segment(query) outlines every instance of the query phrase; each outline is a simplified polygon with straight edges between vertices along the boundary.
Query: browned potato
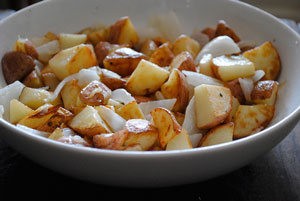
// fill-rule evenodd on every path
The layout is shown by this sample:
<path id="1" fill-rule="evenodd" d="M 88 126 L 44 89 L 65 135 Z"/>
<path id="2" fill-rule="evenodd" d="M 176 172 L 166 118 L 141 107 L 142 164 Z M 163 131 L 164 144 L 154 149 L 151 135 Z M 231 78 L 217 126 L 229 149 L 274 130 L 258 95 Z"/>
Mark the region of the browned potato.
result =
<path id="1" fill-rule="evenodd" d="M 175 68 L 181 71 L 183 70 L 192 71 L 196 72 L 196 65 L 194 64 L 194 60 L 192 55 L 187 51 L 183 51 L 177 55 L 172 61 L 170 65 L 170 69 Z"/>
<path id="2" fill-rule="evenodd" d="M 257 104 L 275 105 L 276 100 L 277 96 L 278 88 L 278 82 L 271 80 L 267 80 L 265 81 L 259 81 L 255 86 L 252 92 L 251 97 L 252 101 Z"/>
<path id="3" fill-rule="evenodd" d="M 151 62 L 158 65 L 159 66 L 163 67 L 165 66 L 169 66 L 172 61 L 174 57 L 174 55 L 171 49 L 171 44 L 168 42 L 167 42 L 158 47 L 152 54 L 149 60 Z"/>
<path id="4" fill-rule="evenodd" d="M 10 84 L 17 80 L 21 80 L 34 70 L 35 64 L 33 58 L 30 56 L 21 52 L 12 51 L 7 53 L 2 57 L 1 65 L 2 63 L 2 69 L 5 80 L 7 84 Z"/>
<path id="5" fill-rule="evenodd" d="M 246 100 L 240 84 L 238 79 L 234 79 L 236 80 L 233 80 L 229 82 L 228 81 L 226 86 L 230 89 L 233 96 L 238 99 L 239 103 L 244 104 L 246 103 Z"/>
<path id="6" fill-rule="evenodd" d="M 225 21 L 221 20 L 220 20 L 217 26 L 215 34 L 214 38 L 215 37 L 216 37 L 224 35 L 228 36 L 234 40 L 234 42 L 238 43 L 240 40 L 240 39 L 236 33 L 227 25 Z"/>
<path id="7" fill-rule="evenodd" d="M 201 48 L 199 43 L 195 40 L 188 36 L 183 34 L 184 35 L 180 35 L 176 40 L 173 45 L 173 49 L 172 49 L 174 54 L 177 55 L 183 51 L 187 51 L 195 58 L 199 52 Z"/>
<path id="8" fill-rule="evenodd" d="M 154 41 L 149 39 L 150 40 L 146 40 L 142 45 L 141 50 L 140 52 L 148 56 L 148 57 L 152 57 L 151 56 L 155 51 L 157 48 L 158 47 Z"/>
<path id="9" fill-rule="evenodd" d="M 164 97 L 168 99 L 175 98 L 177 99 L 175 104 L 173 108 L 173 111 L 180 112 L 184 112 L 189 101 L 189 91 L 187 82 L 185 77 L 183 73 L 177 69 L 176 68 L 172 70 L 172 71 L 167 82 L 164 83 L 161 87 L 161 91 Z"/>
<path id="10" fill-rule="evenodd" d="M 120 150 L 128 136 L 128 131 L 126 130 L 122 130 L 115 133 L 103 134 L 93 136 L 93 142 L 95 147 L 98 148 L 105 149 Z"/>
<path id="11" fill-rule="evenodd" d="M 114 24 L 110 26 L 110 30 L 108 38 L 108 41 L 115 44 L 125 44 L 130 46 L 128 47 L 133 47 L 134 45 L 138 43 L 139 39 L 138 35 L 130 19 L 126 16 L 121 18 Z"/>
<path id="12" fill-rule="evenodd" d="M 37 70 L 34 70 L 30 73 L 29 73 L 23 81 L 23 84 L 28 87 L 35 88 L 39 88 L 44 86 L 42 81 L 40 77 L 38 75 L 36 71 Z"/>
<path id="13" fill-rule="evenodd" d="M 85 104 L 94 106 L 99 105 L 105 105 L 108 101 L 108 100 L 111 96 L 111 90 L 105 85 L 99 81 L 95 80 L 91 82 L 88 85 L 82 89 L 79 95 L 80 100 Z"/>
<path id="14" fill-rule="evenodd" d="M 124 77 L 129 75 L 134 71 L 138 64 L 142 59 L 147 59 L 149 58 L 145 55 L 141 53 L 137 52 L 130 48 L 119 48 L 107 55 L 103 61 L 103 64 L 105 68 L 114 72 Z"/>

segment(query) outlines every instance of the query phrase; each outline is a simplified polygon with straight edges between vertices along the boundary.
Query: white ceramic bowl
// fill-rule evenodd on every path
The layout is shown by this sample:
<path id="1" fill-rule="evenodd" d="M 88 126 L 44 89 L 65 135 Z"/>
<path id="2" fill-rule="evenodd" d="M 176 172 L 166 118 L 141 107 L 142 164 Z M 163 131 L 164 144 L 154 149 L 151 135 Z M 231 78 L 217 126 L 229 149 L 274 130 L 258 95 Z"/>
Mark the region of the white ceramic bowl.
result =
<path id="1" fill-rule="evenodd" d="M 91 0 L 87 1 L 73 0 L 54 0 L 40 3 L 20 11 L 0 23 L 0 56 L 11 49 L 18 35 L 26 37 L 39 36 L 50 30 L 57 33 L 64 32 L 74 32 L 95 24 L 101 22 L 108 24 L 115 22 L 118 18 L 128 15 L 136 26 L 141 25 L 147 21 L 149 15 L 156 13 L 160 14 L 173 9 L 190 32 L 195 26 L 202 28 L 216 24 L 221 18 L 229 23 L 242 39 L 253 40 L 258 44 L 271 40 L 278 50 L 282 61 L 282 70 L 279 81 L 284 84 L 279 91 L 275 117 L 269 127 L 261 132 L 252 136 L 229 143 L 203 148 L 179 151 L 137 152 L 126 152 L 77 147 L 63 144 L 25 132 L 0 119 L 1 137 L 13 147 L 21 153 L 40 164 L 63 174 L 77 178 L 98 183 L 111 185 L 143 187 L 176 185 L 202 181 L 224 174 L 244 166 L 260 155 L 269 150 L 281 141 L 296 125 L 300 116 L 300 98 L 298 91 L 300 84 L 300 39 L 297 34 L 273 16 L 251 6 L 240 2 L 219 0 L 210 1 L 188 0 Z M 1 75 L 0 84 L 4 85 L 3 75 Z"/>

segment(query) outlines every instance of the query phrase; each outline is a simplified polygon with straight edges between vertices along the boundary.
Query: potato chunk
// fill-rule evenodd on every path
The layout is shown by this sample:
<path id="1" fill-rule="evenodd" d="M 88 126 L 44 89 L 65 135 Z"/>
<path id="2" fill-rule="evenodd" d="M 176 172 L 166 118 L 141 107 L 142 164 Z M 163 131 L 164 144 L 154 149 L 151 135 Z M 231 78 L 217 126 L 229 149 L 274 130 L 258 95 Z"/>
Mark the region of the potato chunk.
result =
<path id="1" fill-rule="evenodd" d="M 168 71 L 161 68 L 155 64 L 145 60 L 141 60 L 134 72 L 131 75 L 127 81 L 126 85 L 126 89 L 133 95 L 143 95 L 150 94 L 154 92 L 159 89 L 164 82 L 168 79 L 169 73 Z"/>
<path id="2" fill-rule="evenodd" d="M 274 114 L 275 107 L 274 106 L 264 105 L 254 105 L 250 106 L 246 105 L 240 105 L 236 113 L 235 121 L 234 122 L 235 126 L 234 131 L 234 138 L 240 138 L 245 137 L 260 131 L 261 130 L 267 126 L 272 119 Z"/>
<path id="3" fill-rule="evenodd" d="M 265 81 L 259 81 L 255 86 L 251 94 L 251 98 L 254 103 L 258 104 L 275 105 L 276 100 L 277 96 L 278 88 L 278 82 L 271 80 L 267 80 Z"/>
<path id="4" fill-rule="evenodd" d="M 91 67 L 97 65 L 97 60 L 92 46 L 90 45 L 80 44 L 82 45 L 78 45 L 71 48 L 65 49 L 56 54 L 53 58 L 49 60 L 49 65 L 57 77 L 61 80 L 70 75 L 78 72 L 82 69 Z"/>
<path id="5" fill-rule="evenodd" d="M 15 99 L 12 99 L 10 102 L 10 123 L 16 124 L 17 123 L 26 116 L 27 116 L 34 111 L 33 110 L 27 106 Z"/>
<path id="6" fill-rule="evenodd" d="M 171 44 L 168 42 L 159 46 L 152 54 L 149 60 L 151 62 L 157 64 L 157 65 L 162 67 L 167 66 L 169 66 L 172 61 L 174 57 L 174 55 L 171 49 Z"/>
<path id="7" fill-rule="evenodd" d="M 195 100 L 196 116 L 196 124 L 199 129 L 208 129 L 213 127 L 223 122 L 227 118 L 231 111 L 232 107 L 232 98 L 230 90 L 228 88 L 224 87 L 202 84 L 204 85 L 200 85 L 194 89 Z"/>
<path id="8" fill-rule="evenodd" d="M 197 41 L 186 35 L 180 35 L 176 40 L 173 45 L 173 51 L 175 55 L 177 55 L 184 51 L 188 51 L 193 57 L 194 58 L 196 57 L 199 52 L 201 48 L 200 44 Z"/>
<path id="9" fill-rule="evenodd" d="M 262 78 L 265 80 L 276 80 L 280 72 L 281 66 L 280 58 L 278 53 L 276 49 L 270 41 L 268 41 L 260 46 L 253 49 L 247 51 L 243 53 L 244 57 L 248 58 L 249 60 L 253 62 L 255 66 L 255 70 L 262 70 L 265 72 L 265 76 Z"/>
<path id="10" fill-rule="evenodd" d="M 173 68 L 177 69 L 181 71 L 183 70 L 192 71 L 196 72 L 196 65 L 194 64 L 194 60 L 192 55 L 187 51 L 183 51 L 177 55 L 176 56 L 172 61 L 170 65 L 170 68 L 173 69 Z"/>
<path id="11" fill-rule="evenodd" d="M 141 53 L 137 52 L 130 48 L 119 48 L 107 55 L 103 61 L 103 64 L 105 68 L 114 72 L 124 77 L 129 75 L 134 71 L 138 64 L 142 59 L 146 59 L 149 58 L 145 55 Z"/>
<path id="12" fill-rule="evenodd" d="M 255 67 L 253 63 L 246 58 L 242 56 L 218 56 L 220 57 L 213 58 L 212 61 L 212 67 L 213 71 L 217 78 L 218 78 L 224 81 L 228 81 L 236 79 L 242 77 L 246 77 L 254 75 L 255 71 Z"/>
<path id="13" fill-rule="evenodd" d="M 220 125 L 210 130 L 201 140 L 199 144 L 200 147 L 215 145 L 232 141 L 233 140 L 233 136 L 234 124 L 231 122 L 226 124 Z"/>

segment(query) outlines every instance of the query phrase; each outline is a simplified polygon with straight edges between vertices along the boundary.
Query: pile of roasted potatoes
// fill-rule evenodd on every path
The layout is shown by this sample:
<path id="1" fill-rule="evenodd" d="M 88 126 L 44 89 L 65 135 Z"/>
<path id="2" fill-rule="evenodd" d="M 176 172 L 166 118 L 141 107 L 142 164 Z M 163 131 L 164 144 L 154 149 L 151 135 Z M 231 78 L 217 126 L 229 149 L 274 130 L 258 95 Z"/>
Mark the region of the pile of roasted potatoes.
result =
<path id="1" fill-rule="evenodd" d="M 271 41 L 256 45 L 241 40 L 237 33 L 223 20 L 219 21 L 215 27 L 208 27 L 190 35 L 184 34 L 178 36 L 174 42 L 160 35 L 142 40 L 129 17 L 122 17 L 110 26 L 90 27 L 76 33 L 57 33 L 49 32 L 42 36 L 30 39 L 18 37 L 12 51 L 3 55 L 1 63 L 3 75 L 8 85 L 0 89 L 0 113 L 3 118 L 20 128 L 34 134 L 64 143 L 81 146 L 115 150 L 148 151 L 188 149 L 225 143 L 257 133 L 266 127 L 273 118 L 279 84 L 277 80 L 281 67 L 279 54 Z"/>

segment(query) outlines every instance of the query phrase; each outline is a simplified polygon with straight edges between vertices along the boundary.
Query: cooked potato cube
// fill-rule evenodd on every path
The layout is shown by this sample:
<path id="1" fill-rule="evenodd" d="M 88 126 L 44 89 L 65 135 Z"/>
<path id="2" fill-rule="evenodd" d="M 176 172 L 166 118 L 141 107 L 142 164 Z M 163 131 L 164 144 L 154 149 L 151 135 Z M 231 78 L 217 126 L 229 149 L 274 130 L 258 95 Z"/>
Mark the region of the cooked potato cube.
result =
<path id="1" fill-rule="evenodd" d="M 111 96 L 111 90 L 105 85 L 102 82 L 95 80 L 91 82 L 88 85 L 82 89 L 79 95 L 80 100 L 85 104 L 93 106 L 99 105 L 103 105 L 107 104 L 108 100 Z"/>
<path id="2" fill-rule="evenodd" d="M 173 45 L 173 51 L 175 55 L 177 55 L 181 53 L 183 51 L 187 51 L 195 58 L 199 52 L 201 48 L 199 43 L 197 41 L 186 35 L 180 35 L 176 40 Z"/>
<path id="3" fill-rule="evenodd" d="M 199 144 L 200 147 L 202 147 L 220 144 L 223 143 L 230 142 L 233 140 L 233 136 L 234 124 L 231 122 L 226 124 L 220 125 L 210 130 L 201 140 Z"/>
<path id="4" fill-rule="evenodd" d="M 216 77 L 215 76 L 212 69 L 212 59 L 213 59 L 211 54 L 205 54 L 202 58 L 199 63 L 200 70 L 200 74 L 201 73 L 208 76 L 212 77 Z"/>
<path id="5" fill-rule="evenodd" d="M 103 61 L 103 64 L 105 68 L 114 72 L 124 77 L 129 75 L 134 71 L 138 64 L 142 59 L 145 59 L 149 58 L 145 55 L 141 53 L 137 52 L 130 48 L 119 48 L 107 55 Z"/>
<path id="6" fill-rule="evenodd" d="M 196 114 L 196 124 L 199 129 L 207 129 L 212 128 L 221 123 L 227 118 L 231 111 L 232 107 L 232 98 L 230 90 L 228 88 L 224 87 L 202 84 L 204 85 L 200 85 L 194 89 L 195 102 Z"/>
<path id="7" fill-rule="evenodd" d="M 166 150 L 176 150 L 189 149 L 193 148 L 188 134 L 186 130 L 182 129 L 182 131 L 177 135 L 171 139 L 168 143 L 166 147 Z"/>
<path id="8" fill-rule="evenodd" d="M 170 65 L 170 68 L 173 69 L 173 68 L 177 69 L 181 71 L 183 70 L 192 71 L 196 72 L 196 65 L 194 64 L 194 60 L 192 55 L 187 51 L 183 51 L 177 55 L 176 56 L 172 61 Z"/>
<path id="9" fill-rule="evenodd" d="M 121 18 L 114 24 L 110 26 L 110 30 L 109 34 L 108 41 L 115 44 L 125 44 L 130 46 L 128 47 L 133 47 L 134 45 L 138 43 L 139 39 L 138 35 L 129 17 L 126 16 Z"/>
<path id="10" fill-rule="evenodd" d="M 79 95 L 81 91 L 81 87 L 79 85 L 77 80 L 71 80 L 70 82 L 66 83 L 62 90 L 61 91 L 61 95 L 65 109 L 72 110 L 72 112 L 75 107 L 81 107 L 86 105 L 80 100 Z"/>
<path id="11" fill-rule="evenodd" d="M 212 68 L 214 73 L 216 77 L 224 81 L 228 81 L 236 79 L 242 77 L 246 77 L 254 75 L 255 71 L 255 67 L 253 63 L 246 58 L 242 56 L 218 56 L 220 57 L 213 58 L 212 61 Z"/>
<path id="12" fill-rule="evenodd" d="M 152 54 L 149 60 L 151 62 L 157 64 L 157 65 L 162 67 L 169 66 L 172 61 L 174 57 L 174 55 L 171 49 L 171 44 L 168 42 L 159 46 Z"/>
<path id="13" fill-rule="evenodd" d="M 74 34 L 62 33 L 58 35 L 60 46 L 61 49 L 65 49 L 69 48 L 82 44 L 86 43 L 87 39 L 87 35 L 85 34 Z"/>
<path id="14" fill-rule="evenodd" d="M 118 109 L 117 110 L 116 112 L 122 117 L 127 120 L 132 119 L 145 119 L 144 115 L 142 111 L 136 101 L 133 101 L 129 103 Z"/>
<path id="15" fill-rule="evenodd" d="M 80 44 L 82 45 L 75 46 L 71 48 L 65 49 L 56 54 L 53 58 L 49 60 L 49 65 L 57 77 L 61 80 L 70 75 L 78 72 L 82 69 L 91 67 L 97 65 L 97 60 L 92 46 L 90 45 Z"/>
<path id="16" fill-rule="evenodd" d="M 264 105 L 240 105 L 236 113 L 236 115 L 234 123 L 235 126 L 234 131 L 234 138 L 240 138 L 248 136 L 257 132 L 261 130 L 267 126 L 272 119 L 274 114 L 275 107 L 274 106 Z"/>
<path id="17" fill-rule="evenodd" d="M 188 84 L 184 74 L 177 69 L 173 69 L 169 77 L 168 81 L 164 83 L 161 87 L 161 91 L 164 97 L 168 99 L 175 98 L 177 99 L 175 104 L 173 108 L 173 111 L 180 112 L 184 112 L 189 101 L 189 93 Z"/>
<path id="18" fill-rule="evenodd" d="M 68 124 L 72 129 L 81 134 L 84 135 L 91 137 L 98 134 L 105 133 L 109 133 L 111 132 L 104 121 L 103 120 L 98 113 L 98 111 L 91 106 L 86 106 L 83 110 L 74 117 Z"/>
<path id="19" fill-rule="evenodd" d="M 276 49 L 272 44 L 270 41 L 268 41 L 260 46 L 248 51 L 244 52 L 243 55 L 252 62 L 253 62 L 255 66 L 255 70 L 262 70 L 265 72 L 265 76 L 262 78 L 265 80 L 276 80 L 280 72 L 281 67 L 281 63 L 279 55 Z"/>
<path id="20" fill-rule="evenodd" d="M 41 106 L 45 104 L 45 103 L 49 103 L 53 105 L 57 105 L 62 103 L 59 95 L 53 100 L 51 99 L 53 95 L 53 93 L 43 89 L 38 89 L 26 87 L 25 86 L 21 93 L 19 99 L 19 101 L 31 108 L 34 109 L 36 109 Z"/>
<path id="21" fill-rule="evenodd" d="M 151 56 L 155 51 L 158 47 L 154 41 L 152 40 L 146 40 L 142 45 L 141 49 L 141 53 L 142 53 L 148 56 L 148 57 L 152 57 Z"/>
<path id="22" fill-rule="evenodd" d="M 153 121 L 155 125 L 158 129 L 159 135 L 159 141 L 162 148 L 165 148 L 168 143 L 177 135 L 181 133 L 183 129 L 182 128 L 178 123 L 175 118 L 170 111 L 164 108 L 159 107 L 151 111 L 151 115 L 153 119 Z"/>
<path id="23" fill-rule="evenodd" d="M 26 116 L 27 116 L 34 111 L 33 110 L 27 106 L 15 99 L 12 99 L 10 102 L 10 123 L 15 124 L 17 123 Z"/>
<path id="24" fill-rule="evenodd" d="M 95 147 L 98 148 L 105 149 L 120 150 L 128 136 L 128 131 L 125 129 L 114 133 L 104 134 L 97 135 L 93 136 L 93 142 Z"/>
<path id="25" fill-rule="evenodd" d="M 36 70 L 33 70 L 30 74 L 29 73 L 23 81 L 23 84 L 28 87 L 35 88 L 40 88 L 44 86 L 43 83 Z"/>
<path id="26" fill-rule="evenodd" d="M 267 80 L 265 81 L 259 81 L 255 86 L 251 94 L 251 98 L 254 103 L 258 104 L 275 105 L 276 100 L 277 96 L 278 88 L 278 82 L 271 80 Z"/>
<path id="27" fill-rule="evenodd" d="M 240 39 L 236 33 L 227 25 L 225 21 L 221 20 L 218 23 L 215 34 L 214 38 L 215 37 L 221 36 L 225 35 L 228 36 L 233 39 L 235 43 L 241 42 L 240 41 Z"/>
<path id="28" fill-rule="evenodd" d="M 150 94 L 154 92 L 159 89 L 164 82 L 168 79 L 169 73 L 168 71 L 161 68 L 155 64 L 145 60 L 141 60 L 134 72 L 131 75 L 127 81 L 126 85 L 126 89 L 133 95 L 143 95 Z"/>

